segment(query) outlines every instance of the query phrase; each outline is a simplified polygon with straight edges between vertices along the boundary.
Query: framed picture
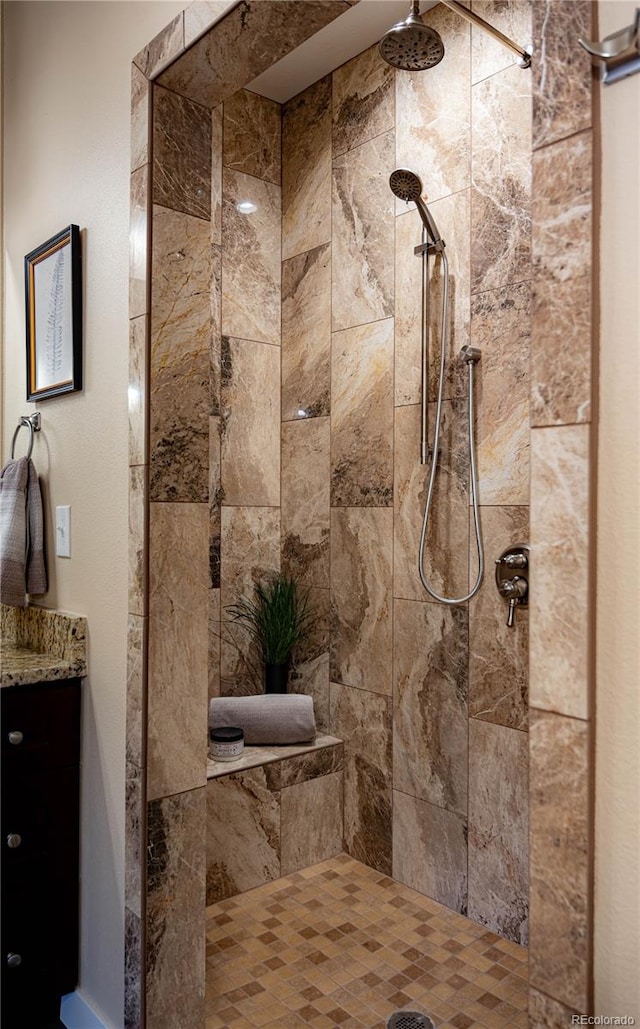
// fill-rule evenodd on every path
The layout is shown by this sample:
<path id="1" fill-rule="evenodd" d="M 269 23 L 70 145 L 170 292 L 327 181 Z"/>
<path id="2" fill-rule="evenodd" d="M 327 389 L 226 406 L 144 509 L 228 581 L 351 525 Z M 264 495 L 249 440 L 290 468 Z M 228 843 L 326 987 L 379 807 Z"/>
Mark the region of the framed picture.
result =
<path id="1" fill-rule="evenodd" d="M 80 233 L 78 226 L 72 224 L 25 256 L 27 391 L 27 400 L 33 401 L 52 397 L 82 389 L 82 299 Z"/>

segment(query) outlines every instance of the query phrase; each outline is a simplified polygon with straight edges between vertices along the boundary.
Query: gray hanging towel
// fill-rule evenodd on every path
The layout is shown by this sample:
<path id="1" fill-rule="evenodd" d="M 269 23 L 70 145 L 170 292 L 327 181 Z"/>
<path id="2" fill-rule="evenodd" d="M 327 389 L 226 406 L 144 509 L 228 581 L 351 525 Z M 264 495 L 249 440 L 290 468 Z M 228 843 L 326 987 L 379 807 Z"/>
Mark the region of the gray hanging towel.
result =
<path id="1" fill-rule="evenodd" d="M 44 531 L 42 501 L 38 477 L 32 461 L 25 457 L 8 461 L 0 473 L 0 602 L 7 605 L 19 607 L 27 606 L 27 594 L 43 594 L 48 589 L 44 556 Z"/>

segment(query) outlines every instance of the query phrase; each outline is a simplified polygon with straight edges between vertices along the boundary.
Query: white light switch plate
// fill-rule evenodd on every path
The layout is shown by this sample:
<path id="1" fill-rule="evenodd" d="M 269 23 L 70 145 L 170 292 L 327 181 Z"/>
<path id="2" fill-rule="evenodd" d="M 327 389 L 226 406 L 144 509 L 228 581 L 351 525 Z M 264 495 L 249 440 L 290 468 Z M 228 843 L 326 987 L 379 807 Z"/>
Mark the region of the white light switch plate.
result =
<path id="1" fill-rule="evenodd" d="M 56 506 L 56 556 L 70 558 L 71 554 L 70 515 L 70 506 Z"/>

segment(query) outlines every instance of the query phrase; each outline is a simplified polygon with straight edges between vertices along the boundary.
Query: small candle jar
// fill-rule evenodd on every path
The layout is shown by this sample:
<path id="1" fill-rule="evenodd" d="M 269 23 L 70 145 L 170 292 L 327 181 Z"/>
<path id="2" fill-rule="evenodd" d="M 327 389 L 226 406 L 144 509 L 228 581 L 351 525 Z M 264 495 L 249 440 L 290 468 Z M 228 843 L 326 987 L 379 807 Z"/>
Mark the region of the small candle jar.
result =
<path id="1" fill-rule="evenodd" d="M 237 759 L 242 756 L 244 745 L 244 734 L 242 729 L 234 727 L 222 727 L 209 730 L 210 750 L 210 754 L 213 760 L 218 761 L 232 761 Z"/>

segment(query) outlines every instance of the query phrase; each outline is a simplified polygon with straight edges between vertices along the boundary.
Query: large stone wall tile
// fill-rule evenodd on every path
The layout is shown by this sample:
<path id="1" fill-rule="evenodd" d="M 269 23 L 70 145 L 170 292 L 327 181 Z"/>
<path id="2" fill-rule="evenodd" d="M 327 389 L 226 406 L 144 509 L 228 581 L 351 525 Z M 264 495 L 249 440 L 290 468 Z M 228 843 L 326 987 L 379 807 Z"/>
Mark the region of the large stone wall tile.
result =
<path id="1" fill-rule="evenodd" d="M 184 49 L 184 13 L 180 12 L 174 19 L 157 34 L 152 41 L 138 53 L 134 59 L 134 63 L 142 72 L 147 79 L 153 79 L 168 65 L 174 62 Z"/>
<path id="2" fill-rule="evenodd" d="M 292 786 L 325 776 L 329 776 L 342 771 L 344 760 L 344 746 L 341 742 L 332 746 L 326 746 L 315 751 L 289 758 L 285 758 L 278 762 L 279 770 L 279 787 L 283 789 Z M 339 834 L 342 841 L 342 828 Z"/>
<path id="3" fill-rule="evenodd" d="M 153 205 L 153 320 L 156 335 L 165 336 L 176 302 L 186 298 L 193 298 L 210 292 L 212 273 L 211 224 L 203 219 L 163 206 Z M 168 350 L 172 343 L 167 342 Z"/>
<path id="4" fill-rule="evenodd" d="M 400 71 L 396 73 L 396 166 L 414 169 L 423 180 L 425 198 L 430 201 L 469 188 L 471 175 L 471 103 L 469 77 L 470 55 L 470 26 L 458 15 L 440 5 L 424 14 L 423 21 L 441 35 L 447 52 L 444 60 L 424 74 Z M 398 200 L 398 213 L 405 208 Z"/>
<path id="5" fill-rule="evenodd" d="M 209 222 L 186 214 L 155 206 L 154 218 L 152 280 L 151 359 L 150 490 L 153 501 L 181 501 L 204 502 L 208 501 L 208 481 L 207 466 L 211 401 L 211 351 L 213 335 L 211 292 L 213 269 Z"/>
<path id="6" fill-rule="evenodd" d="M 477 370 L 477 457 L 480 503 L 484 505 L 516 505 L 529 503 L 529 362 L 531 313 L 531 285 L 524 282 L 473 296 L 471 304 L 471 343 L 482 350 L 482 358 Z"/>
<path id="7" fill-rule="evenodd" d="M 531 986 L 579 1012 L 588 1010 L 589 973 L 590 817 L 588 766 L 590 750 L 589 727 L 586 722 L 540 711 L 533 711 L 530 729 L 530 820 L 531 832 L 530 891 L 531 916 L 529 969 Z"/>
<path id="8" fill-rule="evenodd" d="M 330 418 L 315 418 L 282 424 L 282 475 L 281 498 L 282 538 L 282 565 L 284 570 L 298 581 L 311 585 L 329 587 L 330 481 Z"/>
<path id="9" fill-rule="evenodd" d="M 222 218 L 224 246 L 222 252 L 222 331 L 224 335 L 279 345 L 281 329 L 281 191 L 278 185 L 226 168 L 223 171 L 223 209 Z M 235 206 L 242 201 L 251 201 L 258 207 L 252 214 L 242 214 Z"/>
<path id="10" fill-rule="evenodd" d="M 129 317 L 135 318 L 148 312 L 147 278 L 148 274 L 148 212 L 150 200 L 150 165 L 146 164 L 132 173 L 130 180 L 130 217 L 129 240 Z"/>
<path id="11" fill-rule="evenodd" d="M 184 25 L 185 47 L 188 47 L 198 39 L 234 5 L 234 0 L 197 0 L 186 7 L 184 13 Z"/>
<path id="12" fill-rule="evenodd" d="M 222 417 L 221 462 L 221 496 L 227 506 L 278 506 L 280 499 L 280 353 L 279 348 L 262 343 L 222 336 L 222 376 L 221 395 Z"/>
<path id="13" fill-rule="evenodd" d="M 209 594 L 209 627 L 208 638 L 209 642 L 208 655 L 208 694 L 209 698 L 220 696 L 220 670 L 221 648 L 221 589 L 210 589 Z"/>
<path id="14" fill-rule="evenodd" d="M 500 4 L 492 0 L 473 0 L 473 11 L 494 27 L 512 39 L 523 48 L 527 48 L 532 42 L 532 0 L 501 0 Z M 513 52 L 483 29 L 473 26 L 471 36 L 472 84 L 487 78 L 519 61 L 518 55 Z M 521 69 L 523 76 L 531 76 L 531 71 Z"/>
<path id="15" fill-rule="evenodd" d="M 534 214 L 533 249 L 534 281 L 531 352 L 531 421 L 533 425 L 563 424 L 589 421 L 591 416 L 592 262 L 592 231 L 593 209 L 592 186 L 592 133 L 588 131 L 533 153 L 533 192 Z"/>
<path id="16" fill-rule="evenodd" d="M 143 767 L 144 732 L 142 715 L 144 704 L 144 681 L 143 677 L 145 620 L 142 616 L 130 613 L 128 617 L 127 634 L 127 700 L 126 723 L 126 759 L 140 768 Z"/>
<path id="17" fill-rule="evenodd" d="M 323 416 L 330 414 L 331 302 L 331 251 L 329 243 L 282 262 L 282 420 Z"/>
<path id="18" fill-rule="evenodd" d="M 422 223 L 416 211 L 410 211 L 396 218 L 396 239 L 395 402 L 397 406 L 419 403 L 421 398 L 422 260 L 414 254 L 414 247 L 422 242 Z M 430 209 L 443 239 L 450 244 L 447 248 L 450 292 L 448 346 L 443 397 L 447 399 L 466 395 L 468 389 L 466 367 L 458 358 L 460 349 L 469 342 L 470 239 L 470 190 L 464 190 L 430 204 Z M 430 257 L 429 317 L 430 331 L 429 349 L 430 357 L 429 395 L 432 402 L 437 398 L 440 357 L 443 276 L 441 262 Z"/>
<path id="19" fill-rule="evenodd" d="M 389 176 L 394 167 L 394 131 L 389 131 L 342 155 L 333 161 L 333 183 L 332 196 L 333 218 L 332 251 L 332 329 L 337 330 L 389 317 L 394 312 L 394 214 L 393 195 L 388 185 Z"/>
<path id="20" fill-rule="evenodd" d="M 571 1015 L 584 1013 L 578 1011 L 548 997 L 531 987 L 529 991 L 528 1020 L 529 1029 L 564 1029 L 571 1024 Z"/>
<path id="21" fill-rule="evenodd" d="M 330 728 L 329 703 L 329 650 L 330 628 L 330 590 L 315 588 L 310 589 L 309 600 L 313 614 L 312 621 L 312 629 L 309 639 L 297 647 L 294 655 L 295 663 L 291 670 L 289 684 L 289 692 L 310 695 L 313 699 L 317 731 L 328 733 Z"/>
<path id="22" fill-rule="evenodd" d="M 220 246 L 222 242 L 222 194 L 223 140 L 223 104 L 211 110 L 212 165 L 211 170 L 211 238 L 214 245 Z"/>
<path id="23" fill-rule="evenodd" d="M 156 85 L 153 89 L 153 203 L 208 220 L 211 215 L 211 171 L 212 155 L 211 120 L 209 110 L 185 98 Z"/>
<path id="24" fill-rule="evenodd" d="M 517 729 L 526 729 L 528 722 L 529 639 L 529 608 L 518 607 L 513 628 L 506 627 L 508 605 L 497 591 L 493 572 L 494 562 L 508 546 L 529 543 L 529 507 L 482 507 L 480 515 L 486 559 L 485 577 L 479 592 L 469 606 L 469 715 L 475 718 Z M 475 582 L 477 571 L 477 554 L 474 528 L 470 526 L 470 583 Z"/>
<path id="25" fill-rule="evenodd" d="M 205 915 L 206 794 L 203 788 L 152 801 L 148 807 L 147 907 L 146 1024 L 149 1029 L 173 1029 L 177 1026 L 197 1026 L 205 1023 Z"/>
<path id="26" fill-rule="evenodd" d="M 144 967 L 144 955 L 141 916 L 125 906 L 124 974 L 124 1029 L 142 1029 L 143 992 L 145 983 L 143 971 Z"/>
<path id="27" fill-rule="evenodd" d="M 392 678 L 392 533 L 393 511 L 385 508 L 333 509 L 331 527 L 331 679 L 375 693 L 390 694 Z"/>
<path id="28" fill-rule="evenodd" d="M 273 101 L 242 88 L 224 102 L 224 149 L 223 162 L 225 167 L 281 185 L 281 106 Z"/>
<path id="29" fill-rule="evenodd" d="M 131 159 L 130 167 L 132 172 L 149 162 L 150 97 L 150 83 L 146 77 L 134 63 L 131 67 Z"/>
<path id="30" fill-rule="evenodd" d="M 343 847 L 343 772 L 335 772 L 284 788 L 281 794 L 281 874 L 286 875 L 339 854 Z"/>
<path id="31" fill-rule="evenodd" d="M 466 818 L 395 790 L 393 794 L 393 877 L 397 880 L 453 910 L 465 914 L 467 910 L 467 833 Z"/>
<path id="32" fill-rule="evenodd" d="M 144 466 L 136 466 L 129 469 L 128 537 L 128 609 L 130 613 L 140 615 L 145 614 L 145 596 L 147 587 L 145 558 L 147 541 L 145 531 L 145 513 L 147 501 L 146 470 Z"/>
<path id="33" fill-rule="evenodd" d="M 332 151 L 334 157 L 354 148 L 380 134 L 394 128 L 394 71 L 380 56 L 377 45 L 373 45 L 335 70 L 332 76 Z"/>
<path id="34" fill-rule="evenodd" d="M 526 733 L 471 718 L 469 724 L 469 810 L 468 915 L 501 936 L 526 946 L 528 935 L 528 740 Z"/>
<path id="35" fill-rule="evenodd" d="M 473 149 L 471 218 L 472 240 L 482 239 L 482 246 L 472 247 L 471 283 L 473 292 L 480 292 L 531 278 L 531 84 L 529 76 L 516 65 L 472 86 L 472 145 Z"/>
<path id="36" fill-rule="evenodd" d="M 450 597 L 464 596 L 468 591 L 468 554 L 466 548 L 469 524 L 469 479 L 466 399 L 442 402 L 443 427 L 439 445 L 441 454 L 424 550 L 424 572 L 431 587 L 441 594 Z M 419 405 L 395 408 L 394 596 L 405 599 L 431 600 L 421 582 L 418 571 L 419 544 L 428 486 L 429 466 L 420 464 L 420 436 L 421 414 Z M 431 404 L 429 440 L 433 443 L 433 422 L 436 408 Z"/>
<path id="37" fill-rule="evenodd" d="M 279 877 L 281 871 L 280 860 L 280 791 L 270 789 L 267 779 L 266 765 L 209 780 L 206 789 L 206 902 L 209 905 Z"/>
<path id="38" fill-rule="evenodd" d="M 283 210 L 282 229 L 283 233 L 282 252 L 283 260 L 329 243 L 331 235 L 331 76 L 326 76 L 283 105 L 282 146 L 282 204 Z"/>
<path id="39" fill-rule="evenodd" d="M 393 501 L 393 357 L 394 327 L 392 318 L 334 333 L 332 340 L 331 379 L 332 403 L 331 434 L 331 506 L 390 506 Z"/>
<path id="40" fill-rule="evenodd" d="M 207 661 L 208 651 L 208 562 L 209 542 L 207 505 L 177 504 L 151 504 L 150 516 L 149 661 L 148 797 L 153 799 L 202 785 L 206 780 Z"/>
<path id="41" fill-rule="evenodd" d="M 175 62 L 160 76 L 160 82 L 176 92 L 190 97 L 210 109 L 252 81 L 304 41 L 349 9 L 347 0 L 309 0 L 302 5 L 296 0 L 273 3 L 244 0 L 225 16 L 211 33 L 204 35 L 191 47 L 180 61 Z"/>
<path id="42" fill-rule="evenodd" d="M 589 487 L 589 425 L 578 425 L 532 430 L 532 459 L 531 534 L 530 607 L 530 702 L 532 706 L 580 718 L 587 718 L 589 711 L 588 678 L 590 638 L 589 607 L 589 547 L 588 524 Z"/>
<path id="43" fill-rule="evenodd" d="M 221 695 L 238 695 L 262 693 L 264 689 L 262 662 L 255 648 L 249 644 L 246 634 L 231 625 L 226 608 L 243 597 L 252 598 L 254 583 L 280 570 L 280 512 L 278 508 L 238 507 L 223 507 L 221 528 L 221 600 L 222 604 L 221 653 Z"/>
<path id="44" fill-rule="evenodd" d="M 221 334 L 222 316 L 222 247 L 215 244 L 212 247 L 212 272 L 210 302 L 211 320 L 209 388 L 209 407 L 211 415 L 219 415 L 221 410 L 222 338 Z"/>
<path id="45" fill-rule="evenodd" d="M 143 769 L 127 758 L 125 768 L 125 906 L 140 918 L 143 909 L 142 848 L 143 844 L 144 818 L 143 782 L 144 774 Z"/>
<path id="46" fill-rule="evenodd" d="M 468 727 L 467 696 L 468 615 L 466 608 L 450 608 L 440 605 L 396 600 L 394 607 L 394 673 L 393 718 L 394 747 L 393 788 L 466 816 L 467 804 Z"/>
<path id="47" fill-rule="evenodd" d="M 209 575 L 211 589 L 220 588 L 221 544 L 221 440 L 222 418 L 215 416 L 209 419 Z"/>
<path id="48" fill-rule="evenodd" d="M 416 210 L 410 210 L 395 220 L 395 333 L 394 370 L 394 402 L 396 406 L 420 403 L 422 378 L 421 363 L 422 313 L 422 286 L 423 262 L 413 252 L 415 246 L 422 242 L 422 222 Z"/>
<path id="49" fill-rule="evenodd" d="M 130 320 L 129 345 L 128 421 L 129 427 L 129 466 L 141 465 L 146 462 L 146 406 L 148 401 L 146 380 L 147 374 L 147 338 L 148 318 L 144 315 Z"/>
<path id="50" fill-rule="evenodd" d="M 392 820 L 392 720 L 390 699 L 331 682 L 331 731 L 344 741 L 344 840 L 346 849 L 351 856 L 387 875 L 391 874 Z"/>
<path id="51" fill-rule="evenodd" d="M 592 125 L 592 67 L 590 59 L 581 48 L 574 45 L 577 38 L 595 39 L 592 28 L 592 3 L 588 0 L 574 0 L 569 4 L 552 0 L 542 0 L 533 4 L 533 33 L 534 53 L 538 56 L 532 61 L 533 89 L 533 145 L 535 149 L 579 132 Z"/>

